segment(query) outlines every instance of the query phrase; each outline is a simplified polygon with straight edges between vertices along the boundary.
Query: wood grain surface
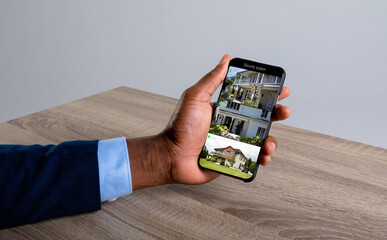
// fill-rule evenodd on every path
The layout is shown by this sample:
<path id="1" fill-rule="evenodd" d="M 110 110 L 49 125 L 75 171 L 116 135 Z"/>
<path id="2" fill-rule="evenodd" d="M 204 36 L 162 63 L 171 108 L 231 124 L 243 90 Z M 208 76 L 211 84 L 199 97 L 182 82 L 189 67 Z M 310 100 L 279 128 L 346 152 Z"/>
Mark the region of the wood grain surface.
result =
<path id="1" fill-rule="evenodd" d="M 387 239 L 387 149 L 375 147 L 305 130 L 274 123 L 270 134 L 277 138 L 279 144 L 270 164 L 266 167 L 260 167 L 257 178 L 252 183 L 246 183 L 223 176 L 210 183 L 198 186 L 178 185 L 169 185 L 139 190 L 114 202 L 102 203 L 102 211 L 59 218 L 0 231 L 0 239 Z M 129 138 L 155 134 L 163 129 L 175 107 L 178 100 L 125 87 L 121 87 L 112 90 L 0 124 L 0 144 L 55 144 L 64 141 L 82 139 L 105 139 L 124 136 Z"/>

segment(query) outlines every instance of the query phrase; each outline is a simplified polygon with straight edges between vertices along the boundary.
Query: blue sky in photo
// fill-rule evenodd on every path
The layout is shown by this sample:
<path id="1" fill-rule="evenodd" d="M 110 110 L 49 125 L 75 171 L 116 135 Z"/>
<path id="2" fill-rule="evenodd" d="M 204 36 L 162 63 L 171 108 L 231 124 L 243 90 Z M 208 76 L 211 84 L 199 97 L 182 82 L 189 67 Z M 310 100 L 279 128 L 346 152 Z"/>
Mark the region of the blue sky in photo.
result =
<path id="1" fill-rule="evenodd" d="M 229 71 L 227 75 L 227 78 L 232 77 L 236 75 L 236 73 L 243 71 L 246 71 L 246 69 L 239 68 L 231 66 L 229 69 Z M 231 68 L 231 73 L 230 71 Z"/>
<path id="2" fill-rule="evenodd" d="M 209 133 L 210 137 L 211 138 L 207 138 L 205 145 L 211 155 L 215 148 L 224 148 L 230 146 L 234 148 L 235 149 L 240 149 L 247 158 L 251 158 L 254 163 L 257 159 L 260 151 L 260 147 L 242 142 L 223 137 Z"/>

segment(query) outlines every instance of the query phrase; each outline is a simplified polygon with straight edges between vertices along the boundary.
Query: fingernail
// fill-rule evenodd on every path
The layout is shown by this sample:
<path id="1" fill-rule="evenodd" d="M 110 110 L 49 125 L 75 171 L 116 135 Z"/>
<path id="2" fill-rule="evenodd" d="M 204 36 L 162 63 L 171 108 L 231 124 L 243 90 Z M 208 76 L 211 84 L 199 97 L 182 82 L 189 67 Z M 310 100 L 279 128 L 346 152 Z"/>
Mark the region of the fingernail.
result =
<path id="1" fill-rule="evenodd" d="M 226 58 L 227 60 L 226 55 L 224 55 L 219 62 L 218 65 L 222 65 L 226 60 Z"/>

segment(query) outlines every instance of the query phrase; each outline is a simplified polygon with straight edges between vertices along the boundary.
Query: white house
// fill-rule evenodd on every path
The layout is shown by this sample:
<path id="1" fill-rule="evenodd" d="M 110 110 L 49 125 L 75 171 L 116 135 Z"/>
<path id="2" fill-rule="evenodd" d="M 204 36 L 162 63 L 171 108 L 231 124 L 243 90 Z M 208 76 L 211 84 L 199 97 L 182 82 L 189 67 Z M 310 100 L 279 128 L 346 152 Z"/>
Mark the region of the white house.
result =
<path id="1" fill-rule="evenodd" d="M 240 149 L 234 149 L 233 147 L 229 146 L 228 147 L 222 148 L 215 148 L 214 151 L 215 151 L 214 155 L 219 156 L 218 162 L 222 161 L 220 160 L 225 160 L 224 166 L 229 167 L 236 169 L 243 169 L 245 165 L 247 159 Z"/>
<path id="2" fill-rule="evenodd" d="M 280 84 L 280 78 L 275 76 L 267 75 L 261 73 L 250 71 L 243 71 L 236 74 L 235 79 L 231 87 L 232 90 L 226 89 L 229 101 L 222 101 L 215 112 L 215 123 L 219 125 L 223 125 L 228 127 L 230 133 L 234 133 L 243 137 L 247 137 L 252 138 L 256 136 L 263 137 L 267 130 L 272 111 L 276 102 L 277 94 Z"/>

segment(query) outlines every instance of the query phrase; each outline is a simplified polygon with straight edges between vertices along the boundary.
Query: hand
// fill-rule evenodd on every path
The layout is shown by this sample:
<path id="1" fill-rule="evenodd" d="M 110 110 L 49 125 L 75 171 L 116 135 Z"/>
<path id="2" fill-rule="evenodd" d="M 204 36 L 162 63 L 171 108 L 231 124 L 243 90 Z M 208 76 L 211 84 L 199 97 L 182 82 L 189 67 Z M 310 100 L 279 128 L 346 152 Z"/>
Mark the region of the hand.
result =
<path id="1" fill-rule="evenodd" d="M 197 162 L 198 158 L 207 136 L 210 125 L 214 105 L 210 103 L 212 95 L 225 78 L 230 57 L 229 55 L 225 55 L 214 69 L 193 86 L 187 89 L 182 95 L 174 113 L 169 123 L 163 132 L 155 136 L 127 140 L 131 164 L 133 190 L 145 187 L 170 183 L 199 184 L 209 182 L 220 175 L 216 172 L 200 169 Z M 266 165 L 270 160 L 270 155 L 275 151 L 277 144 L 275 138 L 269 136 L 264 143 L 262 147 L 262 153 L 259 159 L 261 165 Z M 289 108 L 278 104 L 275 111 L 275 120 L 283 120 L 289 117 L 290 113 Z M 286 98 L 290 92 L 288 88 L 284 87 L 279 98 L 280 100 Z"/>

